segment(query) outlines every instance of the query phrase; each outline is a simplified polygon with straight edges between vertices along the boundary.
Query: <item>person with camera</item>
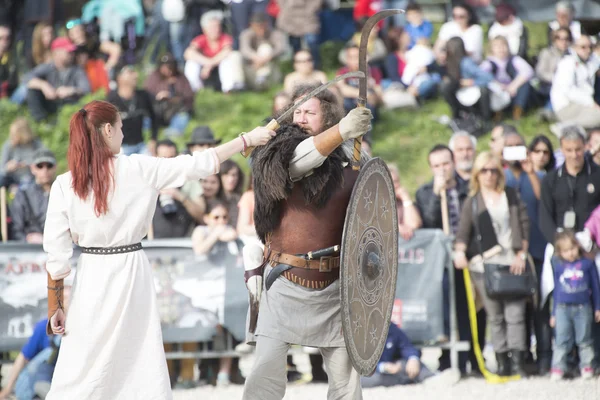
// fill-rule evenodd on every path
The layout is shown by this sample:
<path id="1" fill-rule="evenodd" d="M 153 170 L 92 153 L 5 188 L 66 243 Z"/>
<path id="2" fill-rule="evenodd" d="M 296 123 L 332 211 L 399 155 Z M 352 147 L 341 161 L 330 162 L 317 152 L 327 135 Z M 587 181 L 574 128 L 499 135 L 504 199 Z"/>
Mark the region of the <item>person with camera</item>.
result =
<path id="1" fill-rule="evenodd" d="M 196 225 L 196 223 L 201 221 L 204 214 L 204 206 L 200 203 L 199 199 L 192 199 L 179 188 L 170 188 L 161 191 L 158 198 L 156 211 L 153 218 L 154 238 L 167 238 L 190 237 L 193 229 Z M 158 157 L 169 158 L 173 158 L 178 155 L 177 146 L 169 139 L 157 142 L 156 152 Z"/>
<path id="2" fill-rule="evenodd" d="M 541 275 L 544 258 L 544 254 L 547 242 L 540 230 L 538 217 L 541 192 L 541 182 L 545 173 L 541 171 L 535 171 L 532 159 L 527 150 L 524 138 L 516 132 L 508 132 L 504 137 L 503 158 L 507 164 L 505 170 L 506 186 L 515 189 L 525 204 L 530 222 L 529 247 L 529 252 L 532 256 L 537 276 Z M 543 376 L 549 373 L 552 354 L 552 331 L 549 325 L 549 303 L 534 310 L 531 302 L 528 302 L 526 311 L 527 343 L 529 344 L 531 321 L 533 320 L 536 339 L 536 348 L 538 373 Z M 528 354 L 527 361 L 533 361 L 532 356 Z M 538 296 L 541 292 L 538 285 Z"/>
<path id="3" fill-rule="evenodd" d="M 525 205 L 514 189 L 505 186 L 505 177 L 500 159 L 489 152 L 483 152 L 476 158 L 471 179 L 469 196 L 462 209 L 455 245 L 454 264 L 457 269 L 469 269 L 478 295 L 482 298 L 491 328 L 491 338 L 498 365 L 498 374 L 505 377 L 514 374 L 526 376 L 523 366 L 523 356 L 526 349 L 526 339 L 525 314 L 526 296 L 512 297 L 493 296 L 488 286 L 488 274 L 496 267 L 503 266 L 503 276 L 522 275 L 528 270 L 526 262 L 529 246 L 529 220 Z"/>

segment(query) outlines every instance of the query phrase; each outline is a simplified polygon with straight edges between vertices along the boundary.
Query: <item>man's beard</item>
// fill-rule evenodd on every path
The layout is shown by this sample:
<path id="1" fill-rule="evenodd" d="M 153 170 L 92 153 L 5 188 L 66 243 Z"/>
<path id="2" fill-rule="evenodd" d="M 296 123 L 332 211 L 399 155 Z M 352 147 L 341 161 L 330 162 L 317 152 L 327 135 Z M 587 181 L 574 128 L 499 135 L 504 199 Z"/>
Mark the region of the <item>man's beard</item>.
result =
<path id="1" fill-rule="evenodd" d="M 473 167 L 473 161 L 462 161 L 457 163 L 457 169 L 461 171 L 471 172 L 471 171 Z"/>

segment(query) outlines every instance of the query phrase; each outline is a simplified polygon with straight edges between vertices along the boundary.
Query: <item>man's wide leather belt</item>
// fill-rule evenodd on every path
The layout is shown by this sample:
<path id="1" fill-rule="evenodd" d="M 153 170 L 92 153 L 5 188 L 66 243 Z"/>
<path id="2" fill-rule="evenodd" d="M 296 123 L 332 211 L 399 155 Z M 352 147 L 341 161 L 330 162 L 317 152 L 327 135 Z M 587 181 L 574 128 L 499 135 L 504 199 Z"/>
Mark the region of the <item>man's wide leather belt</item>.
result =
<path id="1" fill-rule="evenodd" d="M 280 263 L 290 265 L 294 267 L 310 270 L 317 270 L 320 272 L 329 272 L 335 268 L 339 269 L 340 261 L 340 256 L 334 257 L 328 256 L 313 260 L 309 260 L 289 254 L 284 253 L 272 252 L 269 257 L 269 261 L 273 264 Z"/>
<path id="2" fill-rule="evenodd" d="M 309 260 L 289 254 L 284 253 L 272 252 L 267 259 L 274 268 L 269 275 L 275 273 L 274 279 L 279 275 L 281 275 L 291 282 L 310 289 L 323 289 L 329 286 L 339 278 L 339 269 L 340 257 L 321 257 L 317 260 Z M 267 279 L 267 290 L 273 282 L 269 282 L 270 275 Z M 279 270 L 282 264 L 290 266 L 290 267 Z"/>

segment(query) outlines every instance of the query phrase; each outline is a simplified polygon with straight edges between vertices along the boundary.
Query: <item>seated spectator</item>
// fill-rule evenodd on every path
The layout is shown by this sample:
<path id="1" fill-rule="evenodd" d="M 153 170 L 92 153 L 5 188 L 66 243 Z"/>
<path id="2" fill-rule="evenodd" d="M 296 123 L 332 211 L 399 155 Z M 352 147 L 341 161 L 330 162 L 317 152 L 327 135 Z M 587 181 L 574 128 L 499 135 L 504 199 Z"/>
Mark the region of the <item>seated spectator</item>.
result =
<path id="1" fill-rule="evenodd" d="M 285 76 L 283 90 L 290 95 L 292 94 L 296 85 L 301 84 L 307 84 L 318 83 L 323 84 L 327 82 L 327 77 L 324 72 L 314 69 L 314 61 L 310 52 L 306 50 L 301 50 L 295 53 L 293 66 L 294 71 Z"/>
<path id="2" fill-rule="evenodd" d="M 123 155 L 140 154 L 148 153 L 152 155 L 156 155 L 156 142 L 158 135 L 158 122 L 153 109 L 152 100 L 152 96 L 145 90 L 141 89 L 137 89 L 138 73 L 132 66 L 125 65 L 121 67 L 116 67 L 116 79 L 117 85 L 116 89 L 108 93 L 107 100 L 114 105 L 119 111 L 123 125 L 122 130 L 124 135 L 121 147 Z M 151 132 L 151 137 L 146 145 L 144 138 L 144 126 L 149 125 Z"/>
<path id="3" fill-rule="evenodd" d="M 262 90 L 267 88 L 281 80 L 281 73 L 277 61 L 284 53 L 287 47 L 285 34 L 275 29 L 270 29 L 267 15 L 259 13 L 252 16 L 250 27 L 240 34 L 240 51 L 244 59 L 244 68 L 247 85 L 251 88 L 258 90 Z"/>
<path id="4" fill-rule="evenodd" d="M 458 4 L 453 7 L 452 14 L 452 20 L 443 24 L 439 32 L 435 48 L 440 48 L 451 39 L 457 37 L 462 39 L 466 53 L 470 57 L 477 63 L 481 62 L 483 57 L 483 32 L 481 27 L 478 23 L 477 17 L 470 6 L 466 4 Z"/>
<path id="5" fill-rule="evenodd" d="M 11 45 L 12 41 L 10 28 L 0 22 L 0 99 L 9 98 L 13 95 L 19 84 L 19 80 L 18 67 L 11 54 Z"/>
<path id="6" fill-rule="evenodd" d="M 543 172 L 545 174 L 553 170 L 556 166 L 556 162 L 552 144 L 546 135 L 535 136 L 529 145 L 529 150 L 533 167 L 536 172 Z"/>
<path id="7" fill-rule="evenodd" d="M 0 157 L 0 187 L 13 185 L 25 185 L 34 180 L 29 167 L 32 163 L 37 150 L 43 147 L 42 143 L 34 134 L 27 120 L 22 117 L 18 117 L 12 123 L 9 129 L 9 137 L 2 147 L 2 153 Z"/>
<path id="8" fill-rule="evenodd" d="M 289 35 L 289 42 L 292 49 L 293 53 L 297 53 L 301 48 L 302 40 L 306 43 L 316 68 L 320 67 L 319 39 L 320 25 L 320 16 L 319 14 L 324 2 L 323 0 L 304 0 L 300 1 L 288 0 L 276 0 L 280 9 L 276 23 L 277 29 Z"/>
<path id="9" fill-rule="evenodd" d="M 412 86 L 409 91 L 402 79 L 407 64 L 406 55 L 410 40 L 409 34 L 402 27 L 393 27 L 388 31 L 387 42 L 388 53 L 385 59 L 384 68 L 386 79 L 382 80 L 383 97 L 382 100 L 386 108 L 391 109 L 405 107 L 413 107 L 417 105 L 416 98 L 418 93 L 418 89 Z"/>
<path id="10" fill-rule="evenodd" d="M 384 9 L 384 0 L 358 0 L 354 3 L 353 14 L 353 19 L 355 22 L 364 21 L 378 12 Z M 383 29 L 385 21 L 381 21 L 377 24 L 379 29 Z"/>
<path id="11" fill-rule="evenodd" d="M 282 112 L 290 105 L 291 99 L 291 94 L 283 91 L 276 94 L 273 100 L 272 115 L 277 115 Z M 266 123 L 267 123 L 271 120 L 269 119 Z"/>
<path id="12" fill-rule="evenodd" d="M 534 70 L 524 59 L 517 55 L 511 55 L 509 45 L 507 39 L 502 36 L 494 37 L 490 42 L 490 54 L 486 60 L 481 64 L 480 68 L 484 71 L 491 73 L 494 77 L 495 82 L 500 84 L 494 91 L 494 95 L 503 94 L 508 100 L 510 97 L 510 103 L 504 107 L 500 106 L 496 107 L 496 111 L 501 111 L 512 106 L 512 114 L 513 120 L 520 120 L 527 107 L 531 90 L 529 82 L 534 77 Z"/>
<path id="13" fill-rule="evenodd" d="M 404 27 L 410 38 L 409 49 L 411 49 L 416 44 L 419 39 L 425 39 L 429 42 L 432 38 L 433 32 L 433 26 L 431 22 L 424 19 L 421 7 L 418 3 L 410 3 L 406 8 L 406 13 L 405 17 L 407 22 Z"/>
<path id="14" fill-rule="evenodd" d="M 422 226 L 422 221 L 419 212 L 408 191 L 401 185 L 399 171 L 396 165 L 392 164 L 388 164 L 388 168 L 392 177 L 395 191 L 398 219 L 399 235 L 405 240 L 410 240 L 414 233 L 414 231 Z"/>
<path id="15" fill-rule="evenodd" d="M 244 179 L 244 175 L 238 164 L 232 160 L 226 160 L 221 165 L 219 173 L 221 180 L 221 185 L 223 189 L 223 198 L 228 208 L 229 221 L 230 225 L 236 227 L 238 218 L 238 204 L 243 193 Z"/>
<path id="16" fill-rule="evenodd" d="M 13 227 L 13 239 L 27 242 L 28 243 L 41 244 L 42 242 L 48 204 L 48 199 L 51 187 L 56 177 L 56 160 L 54 154 L 49 150 L 43 148 L 36 151 L 30 168 L 35 180 L 33 183 L 18 191 L 11 205 L 11 212 Z"/>
<path id="17" fill-rule="evenodd" d="M 408 87 L 407 91 L 412 94 L 417 98 L 421 100 L 432 97 L 436 94 L 438 85 L 442 82 L 442 75 L 438 72 L 430 73 L 430 68 L 434 68 L 436 62 L 434 53 L 429 42 L 425 38 L 421 38 L 413 48 L 406 53 L 406 67 L 402 76 L 402 82 Z"/>
<path id="18" fill-rule="evenodd" d="M 113 70 L 119 63 L 122 51 L 121 46 L 114 42 L 107 40 L 103 41 L 86 31 L 86 27 L 80 19 L 70 20 L 66 25 L 69 39 L 78 47 L 76 51 L 78 64 L 85 70 L 93 93 L 103 88 L 108 94 L 109 88 L 109 80 L 112 76 Z M 105 63 L 104 57 L 107 58 Z"/>
<path id="19" fill-rule="evenodd" d="M 536 93 L 544 106 L 543 112 L 541 115 L 544 119 L 549 120 L 554 118 L 552 107 L 550 100 L 550 94 L 552 83 L 558 64 L 563 57 L 569 53 L 569 47 L 571 43 L 571 32 L 566 28 L 560 28 L 552 33 L 553 38 L 552 45 L 541 50 L 535 69 L 537 81 L 535 85 Z"/>
<path id="20" fill-rule="evenodd" d="M 193 201 L 180 190 L 181 188 L 163 189 L 158 196 L 156 210 L 152 223 L 154 238 L 175 238 L 190 237 L 193 229 L 196 224 L 195 216 L 203 215 L 203 210 L 197 202 Z M 178 155 L 177 148 L 174 142 L 168 140 L 158 141 L 156 151 L 158 157 L 173 158 Z"/>
<path id="21" fill-rule="evenodd" d="M 395 324 L 391 323 L 388 332 L 386 344 L 377 366 L 376 370 L 372 376 L 368 377 L 361 377 L 361 386 L 364 388 L 369 388 L 381 386 L 385 387 L 418 383 L 435 376 L 420 360 L 420 352 L 414 347 L 406 334 Z"/>
<path id="22" fill-rule="evenodd" d="M 489 121 L 491 117 L 490 91 L 487 86 L 494 80 L 492 74 L 483 70 L 468 56 L 464 46 L 463 40 L 459 37 L 453 37 L 446 43 L 447 61 L 447 68 L 448 80 L 443 83 L 441 90 L 445 99 L 451 108 L 453 118 L 460 118 L 460 111 L 473 106 L 478 106 L 477 114 L 485 121 Z"/>
<path id="23" fill-rule="evenodd" d="M 44 399 L 49 390 L 52 377 L 57 358 L 61 340 L 61 335 L 47 335 L 46 328 L 48 324 L 48 319 L 44 318 L 37 323 L 34 328 L 31 336 L 18 354 L 12 367 L 10 375 L 0 394 L 0 400 L 9 399 L 13 392 L 17 399 Z M 65 305 L 68 308 L 71 291 L 71 286 L 65 285 L 63 291 Z"/>
<path id="24" fill-rule="evenodd" d="M 505 37 L 508 43 L 510 54 L 514 55 L 526 60 L 527 59 L 528 45 L 528 31 L 520 18 L 516 16 L 516 12 L 513 7 L 508 4 L 503 3 L 496 7 L 496 14 L 495 21 L 491 26 L 488 32 L 488 39 L 491 40 L 499 36 Z"/>
<path id="25" fill-rule="evenodd" d="M 193 90 L 197 91 L 204 87 L 226 93 L 244 88 L 244 80 L 241 54 L 233 49 L 233 38 L 222 31 L 223 12 L 216 10 L 212 10 L 203 14 L 201 20 L 203 34 L 194 38 L 184 53 L 185 63 L 185 74 Z"/>
<path id="26" fill-rule="evenodd" d="M 578 40 L 581 35 L 585 33 L 579 21 L 574 21 L 574 9 L 572 4 L 568 1 L 559 1 L 556 5 L 555 9 L 556 15 L 556 20 L 549 22 L 547 31 L 548 41 L 548 45 L 552 45 L 553 32 L 557 31 L 560 28 L 565 28 L 570 30 L 572 40 L 574 41 Z"/>
<path id="27" fill-rule="evenodd" d="M 52 63 L 38 65 L 29 75 L 27 101 L 32 116 L 36 121 L 40 121 L 55 113 L 62 105 L 75 103 L 83 96 L 90 92 L 90 87 L 88 79 L 85 73 L 78 65 L 74 64 L 74 54 L 76 47 L 67 37 L 59 37 L 52 42 Z"/>
<path id="28" fill-rule="evenodd" d="M 374 67 L 383 68 L 386 55 L 387 55 L 386 43 L 379 37 L 379 27 L 376 25 L 371 31 L 368 39 L 367 50 L 367 61 L 369 65 Z M 360 46 L 362 31 L 366 19 L 356 22 L 356 32 L 348 42 L 347 45 L 351 46 L 353 45 Z M 342 64 L 347 64 L 347 51 L 345 47 L 338 53 L 338 61 Z"/>
<path id="29" fill-rule="evenodd" d="M 375 121 L 377 114 L 377 108 L 381 102 L 382 93 L 380 85 L 381 79 L 381 73 L 376 67 L 368 67 L 368 83 L 367 106 L 371 110 Z M 356 107 L 359 94 L 359 79 L 355 78 L 349 78 L 339 82 L 337 85 L 344 99 L 343 103 L 345 111 L 347 112 Z M 347 64 L 337 71 L 336 76 L 342 75 L 348 72 L 358 71 L 359 65 L 359 46 L 352 44 L 346 46 Z"/>
<path id="30" fill-rule="evenodd" d="M 154 97 L 154 109 L 160 125 L 168 127 L 164 133 L 168 136 L 178 136 L 182 135 L 190 120 L 193 112 L 194 104 L 194 94 L 189 82 L 184 75 L 180 73 L 175 59 L 169 53 L 161 57 L 157 68 L 146 80 L 145 89 Z"/>
<path id="31" fill-rule="evenodd" d="M 564 57 L 559 63 L 553 79 L 550 95 L 553 109 L 558 119 L 562 124 L 556 124 L 551 128 L 554 133 L 558 133 L 563 125 L 577 124 L 585 128 L 592 128 L 600 126 L 600 106 L 594 102 L 594 86 L 597 72 L 600 66 L 600 60 L 592 55 L 592 43 L 590 37 L 582 34 L 575 42 L 573 49 L 575 53 Z"/>
<path id="32" fill-rule="evenodd" d="M 55 36 L 54 28 L 48 22 L 42 21 L 35 26 L 32 37 L 32 50 L 31 55 L 32 59 L 31 68 L 35 68 L 39 65 L 53 62 L 52 61 L 52 55 L 51 46 Z"/>

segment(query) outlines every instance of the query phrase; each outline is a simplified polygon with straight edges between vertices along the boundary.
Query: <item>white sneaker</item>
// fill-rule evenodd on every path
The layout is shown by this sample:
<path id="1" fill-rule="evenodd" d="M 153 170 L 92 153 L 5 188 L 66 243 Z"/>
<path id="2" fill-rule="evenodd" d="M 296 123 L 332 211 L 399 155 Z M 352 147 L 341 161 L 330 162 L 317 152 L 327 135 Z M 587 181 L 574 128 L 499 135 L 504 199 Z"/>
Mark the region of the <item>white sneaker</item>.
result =
<path id="1" fill-rule="evenodd" d="M 581 368 L 581 378 L 585 380 L 588 380 L 593 378 L 594 376 L 594 371 L 592 367 L 583 367 L 585 368 Z"/>
<path id="2" fill-rule="evenodd" d="M 229 374 L 223 372 L 219 372 L 217 377 L 217 381 L 216 383 L 217 387 L 225 387 L 230 385 L 230 381 Z"/>

